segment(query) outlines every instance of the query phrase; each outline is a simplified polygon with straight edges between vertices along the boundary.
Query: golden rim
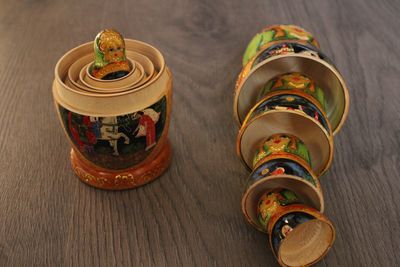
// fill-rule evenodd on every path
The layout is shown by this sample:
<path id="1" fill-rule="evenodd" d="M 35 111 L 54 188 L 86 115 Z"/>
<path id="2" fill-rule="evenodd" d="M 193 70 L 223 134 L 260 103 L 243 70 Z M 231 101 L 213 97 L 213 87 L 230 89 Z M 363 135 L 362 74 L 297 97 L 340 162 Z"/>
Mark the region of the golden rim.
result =
<path id="1" fill-rule="evenodd" d="M 247 76 L 243 80 L 235 91 L 234 96 L 234 117 L 240 127 L 243 123 L 241 118 L 246 117 L 247 114 L 239 114 L 239 97 L 242 93 L 244 86 L 248 81 L 252 75 L 264 66 L 272 62 L 277 61 L 283 59 L 294 58 L 310 60 L 322 64 L 326 69 L 332 73 L 334 77 L 338 80 L 343 96 L 344 103 L 339 122 L 333 130 L 333 135 L 337 134 L 342 127 L 344 123 L 347 118 L 349 109 L 349 95 L 347 86 L 343 78 L 336 68 L 327 62 L 323 60 L 313 56 L 305 54 L 288 54 L 284 55 L 277 55 L 267 59 L 262 62 L 253 68 Z M 276 70 L 272 76 L 271 74 L 271 79 L 276 76 L 290 72 L 303 72 L 293 69 L 287 69 L 284 71 Z M 321 87 L 325 90 L 333 91 L 328 87 Z M 244 108 L 245 111 L 248 108 Z M 331 119 L 328 117 L 329 121 Z"/>
<path id="2" fill-rule="evenodd" d="M 84 66 L 86 75 L 92 79 L 99 82 L 110 83 L 117 81 L 123 80 L 125 78 L 130 75 L 132 75 L 136 67 L 135 65 L 135 61 L 132 60 L 127 57 L 126 58 L 127 62 L 128 60 L 128 64 L 129 64 L 131 69 L 130 70 L 126 75 L 119 78 L 108 80 L 102 80 L 104 79 L 94 77 L 90 72 L 90 65 L 91 67 L 94 63 L 94 61 L 92 61 L 86 66 Z"/>
<path id="3" fill-rule="evenodd" d="M 325 232 L 325 237 L 327 233 L 330 236 L 325 240 L 328 240 L 326 246 L 319 244 L 320 245 L 316 248 L 323 249 L 322 253 L 318 253 L 318 256 L 311 260 L 309 259 L 303 266 L 311 266 L 315 264 L 325 257 L 329 251 L 333 244 L 335 240 L 336 232 L 334 226 L 329 220 L 315 219 L 306 222 L 300 225 L 294 229 L 292 235 L 290 235 L 281 242 L 278 256 L 277 261 L 283 266 L 287 266 L 289 267 L 294 265 L 292 264 L 286 264 L 287 260 L 285 261 L 282 254 L 284 254 L 282 250 L 288 242 L 292 242 L 291 239 L 296 232 L 303 231 L 305 227 L 309 228 L 311 224 L 313 225 L 317 224 L 326 226 L 325 231 L 328 230 L 328 232 Z M 312 252 L 316 252 L 315 250 Z"/>
<path id="4" fill-rule="evenodd" d="M 277 41 L 270 42 L 261 47 L 259 51 L 247 62 L 245 66 L 242 66 L 242 69 L 238 76 L 237 80 L 235 84 L 235 91 L 243 79 L 248 76 L 248 74 L 251 70 L 256 59 L 267 49 L 274 45 L 282 43 L 299 44 L 307 46 L 314 46 L 306 41 L 300 40 L 279 40 Z M 320 48 L 319 46 L 315 46 L 318 50 Z M 315 37 L 314 40 L 316 40 Z"/>
<path id="5" fill-rule="evenodd" d="M 264 51 L 265 50 L 269 47 L 276 44 L 293 42 L 302 44 L 309 45 L 318 49 L 320 49 L 320 45 L 319 42 L 312 33 L 300 26 L 292 24 L 275 24 L 268 26 L 264 27 L 261 31 L 259 31 L 251 38 L 249 42 L 253 39 L 256 35 L 261 34 L 267 31 L 273 30 L 273 28 L 280 27 L 282 28 L 282 26 L 286 27 L 288 26 L 297 28 L 302 30 L 302 31 L 310 36 L 314 42 L 314 44 L 302 39 L 284 39 L 273 41 L 268 42 L 263 45 L 249 61 L 249 62 L 253 59 L 257 58 L 260 53 L 260 51 Z M 246 52 L 249 43 L 248 43 L 245 50 Z"/>
<path id="6" fill-rule="evenodd" d="M 324 174 L 332 163 L 333 155 L 333 135 L 327 133 L 320 123 L 311 118 L 307 115 L 304 115 L 298 112 L 289 110 L 269 110 L 252 118 L 245 121 L 242 126 L 238 134 L 236 144 L 236 151 L 243 164 L 247 167 L 248 170 L 252 170 L 250 163 L 247 163 L 242 153 L 241 143 L 243 135 L 246 130 L 252 123 L 258 119 L 271 114 L 278 113 L 283 113 L 281 114 L 288 113 L 293 114 L 304 118 L 310 121 L 318 127 L 323 133 L 327 141 L 329 148 L 328 156 L 326 161 L 324 165 L 320 171 L 316 170 L 315 169 L 314 174 L 319 177 Z M 286 133 L 294 135 L 299 138 L 305 144 L 311 155 L 311 160 L 313 163 L 313 158 L 316 158 L 317 153 L 311 150 L 305 142 L 304 138 L 299 137 L 297 133 Z M 280 132 L 277 131 L 276 133 L 284 134 L 284 131 Z M 312 166 L 314 171 L 315 166 Z M 266 135 L 265 138 L 269 138 Z"/>
<path id="7" fill-rule="evenodd" d="M 86 86 L 84 90 L 96 93 L 100 93 L 99 92 L 107 94 L 111 94 L 128 90 L 136 89 L 136 85 L 140 83 L 144 77 L 145 73 L 143 67 L 138 63 L 135 64 L 135 69 L 132 69 L 132 72 L 121 78 L 113 80 L 108 80 L 108 86 L 110 86 L 112 82 L 117 82 L 119 83 L 123 81 L 127 82 L 129 84 L 122 85 L 115 87 L 113 86 L 110 90 L 110 87 L 100 87 L 95 86 L 102 81 L 98 79 L 95 80 L 88 76 L 88 67 L 93 63 L 89 63 L 83 67 L 79 75 L 79 80 Z M 95 84 L 90 84 L 84 77 L 89 77 L 86 79 Z M 130 61 L 131 59 L 126 58 Z"/>
<path id="8" fill-rule="evenodd" d="M 252 107 L 246 116 L 242 124 L 243 125 L 247 123 L 251 118 L 253 112 L 264 102 L 270 98 L 274 97 L 274 96 L 286 94 L 291 94 L 306 98 L 308 100 L 313 104 L 316 105 L 319 110 L 324 117 L 329 129 L 328 135 L 332 135 L 332 128 L 329 120 L 325 112 L 317 100 L 305 93 L 297 91 L 296 92 L 292 90 L 279 90 L 281 91 L 277 91 L 271 92 L 267 94 Z M 324 130 L 326 131 L 326 129 L 321 125 Z M 319 120 L 317 122 L 320 124 Z"/>
<path id="9" fill-rule="evenodd" d="M 314 206 L 317 210 L 324 211 L 324 197 L 318 179 L 315 179 L 317 186 L 315 186 L 310 182 L 300 177 L 293 175 L 283 174 L 285 175 L 275 175 L 262 177 L 247 187 L 242 197 L 241 206 L 242 212 L 248 223 L 261 232 L 267 233 L 268 231 L 259 225 L 257 218 L 257 204 L 262 194 L 271 190 L 278 188 L 284 188 L 295 192 L 297 197 L 299 197 L 302 201 Z"/>
<path id="10" fill-rule="evenodd" d="M 266 100 L 273 97 L 278 95 L 291 94 L 296 95 L 302 97 L 306 99 L 316 106 L 318 109 L 324 116 L 329 124 L 330 126 L 330 123 L 327 117 L 327 115 L 321 105 L 319 101 L 317 100 L 312 96 L 302 91 L 294 89 L 286 89 L 284 90 L 279 90 L 270 92 L 266 94 L 258 101 L 256 105 L 258 106 L 259 105 Z"/>
<path id="11" fill-rule="evenodd" d="M 335 228 L 332 223 L 327 217 L 317 210 L 313 208 L 303 204 L 293 204 L 286 206 L 286 209 L 280 209 L 281 212 L 276 214 L 270 218 L 270 220 L 268 224 L 268 228 L 267 232 L 269 236 L 269 241 L 271 249 L 275 257 L 278 261 L 281 266 L 287 266 L 280 259 L 280 255 L 276 255 L 272 242 L 272 234 L 271 236 L 272 229 L 276 222 L 283 216 L 289 213 L 296 212 L 302 212 L 310 215 L 316 218 L 310 221 L 317 220 L 323 222 L 329 225 L 332 231 L 332 236 L 329 243 L 330 243 L 329 247 L 326 250 L 318 259 L 306 265 L 307 266 L 313 265 L 326 255 L 330 248 L 334 242 L 336 237 L 336 233 Z M 284 241 L 282 239 L 280 246 Z"/>
<path id="12" fill-rule="evenodd" d="M 69 86 L 67 86 L 60 76 L 60 65 L 72 55 L 79 52 L 81 50 L 86 50 L 90 47 L 91 50 L 93 46 L 93 41 L 85 43 L 74 48 L 70 50 L 60 58 L 56 65 L 55 70 L 55 81 L 65 89 L 73 92 L 74 93 L 86 96 L 93 97 L 102 97 L 119 96 L 132 93 L 132 92 L 136 92 L 144 89 L 153 83 L 161 77 L 165 69 L 165 62 L 164 58 L 159 50 L 152 46 L 146 43 L 139 41 L 131 39 L 125 39 L 126 46 L 126 50 L 127 50 L 136 43 L 140 45 L 151 49 L 156 55 L 160 60 L 161 64 L 160 68 L 157 74 L 145 84 L 132 90 L 126 91 L 110 94 L 83 92 L 75 89 Z"/>
<path id="13" fill-rule="evenodd" d="M 318 180 L 318 178 L 313 171 L 308 163 L 302 158 L 294 154 L 288 153 L 284 152 L 286 153 L 272 154 L 271 154 L 265 157 L 258 162 L 257 163 L 254 167 L 251 173 L 252 174 L 262 165 L 267 162 L 278 159 L 284 159 L 293 161 L 298 164 L 302 167 L 306 169 L 306 171 L 310 173 L 314 180 Z"/>

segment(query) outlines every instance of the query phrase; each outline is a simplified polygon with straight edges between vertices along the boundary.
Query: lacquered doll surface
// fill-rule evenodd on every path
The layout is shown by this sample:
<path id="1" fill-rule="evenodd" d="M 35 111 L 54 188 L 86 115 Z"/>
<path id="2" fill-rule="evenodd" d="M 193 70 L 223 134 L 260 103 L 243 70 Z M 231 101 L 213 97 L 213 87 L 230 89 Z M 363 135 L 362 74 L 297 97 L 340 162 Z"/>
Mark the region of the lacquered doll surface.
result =
<path id="1" fill-rule="evenodd" d="M 303 142 L 294 135 L 284 134 L 275 134 L 275 135 L 268 137 L 256 151 L 253 161 L 253 166 L 256 166 L 258 162 L 259 162 L 270 155 L 279 155 L 287 153 L 297 156 L 304 160 L 311 167 L 311 161 L 309 152 L 307 148 Z"/>
<path id="2" fill-rule="evenodd" d="M 258 219 L 261 225 L 266 228 L 271 217 L 282 207 L 292 204 L 299 203 L 300 201 L 294 192 L 286 189 L 276 189 L 269 192 L 264 193 L 260 198 L 258 205 L 257 204 Z"/>
<path id="3" fill-rule="evenodd" d="M 280 90 L 292 90 L 296 92 L 302 92 L 308 95 L 317 100 L 321 107 L 323 111 L 326 111 L 326 103 L 325 94 L 322 88 L 319 87 L 313 80 L 306 76 L 300 73 L 295 72 L 277 76 L 266 83 L 260 91 L 258 99 L 261 100 L 263 97 L 272 92 L 276 92 Z"/>
<path id="4" fill-rule="evenodd" d="M 105 117 L 100 117 L 88 116 L 77 114 L 59 106 L 60 115 L 62 119 L 65 129 L 76 147 L 81 154 L 95 164 L 101 167 L 111 169 L 122 169 L 134 166 L 144 160 L 151 152 L 163 134 L 167 113 L 167 99 L 164 97 L 153 105 L 141 111 L 121 116 Z"/>
<path id="5" fill-rule="evenodd" d="M 253 37 L 253 38 L 249 43 L 244 54 L 243 59 L 243 67 L 251 59 L 256 55 L 258 51 L 265 49 L 271 43 L 279 41 L 286 41 L 291 40 L 302 41 L 311 45 L 318 47 L 319 45 L 312 35 L 312 34 L 308 32 L 300 27 L 295 25 L 276 25 L 267 27 Z"/>
<path id="6" fill-rule="evenodd" d="M 281 158 L 275 159 L 263 163 L 254 170 L 251 175 L 249 179 L 248 184 L 249 185 L 255 182 L 264 177 L 269 176 L 287 174 L 297 176 L 302 178 L 314 185 L 316 185 L 313 177 L 307 169 L 297 162 L 290 159 Z"/>
<path id="7" fill-rule="evenodd" d="M 283 42 L 281 41 L 270 46 L 261 51 L 245 65 L 238 76 L 235 87 L 234 110 L 234 114 L 239 124 L 242 124 L 244 119 L 252 107 L 260 96 L 259 90 L 278 76 L 285 75 L 295 72 L 299 73 L 303 76 L 315 80 L 317 86 L 312 86 L 306 89 L 317 89 L 311 95 L 321 103 L 322 107 L 321 109 L 325 110 L 332 125 L 334 134 L 338 132 L 342 126 L 348 114 L 349 100 L 347 86 L 334 64 L 316 48 L 311 46 L 292 42 Z M 319 85 L 324 90 L 317 90 Z M 324 96 L 317 92 L 324 92 Z M 290 81 L 294 82 L 293 76 Z M 300 78 L 296 77 L 297 81 Z"/>
<path id="8" fill-rule="evenodd" d="M 90 67 L 89 73 L 95 77 L 100 79 L 107 80 L 117 79 L 123 77 L 128 74 L 132 67 L 126 57 L 125 50 L 125 43 L 123 38 L 121 34 L 115 30 L 109 29 L 105 29 L 99 33 L 95 38 L 94 45 L 94 63 Z"/>
<path id="9" fill-rule="evenodd" d="M 232 90 L 247 42 L 268 23 L 296 23 L 308 30 L 320 41 L 322 51 L 332 58 L 349 86 L 350 98 L 349 118 L 335 137 L 335 152 L 333 165 L 321 179 L 326 202 L 326 212 L 338 228 L 338 237 L 331 251 L 318 266 L 335 267 L 362 266 L 398 266 L 400 261 L 398 233 L 392 229 L 399 229 L 400 180 L 397 160 L 400 143 L 399 99 L 400 69 L 398 22 L 399 1 L 240 1 L 236 0 L 172 2 L 168 1 L 127 1 L 116 3 L 89 0 L 84 1 L 4 1 L 0 13 L 1 20 L 0 63 L 1 113 L 0 208 L 0 266 L 137 266 L 146 265 L 187 266 L 279 266 L 268 244 L 268 237 L 247 224 L 240 211 L 240 199 L 248 173 L 235 155 L 234 140 L 238 126 L 232 117 Z M 70 146 L 58 122 L 49 91 L 54 74 L 53 69 L 58 58 L 75 44 L 90 41 L 102 27 L 115 27 L 128 38 L 146 41 L 160 49 L 174 75 L 174 90 L 170 134 L 174 158 L 170 170 L 160 179 L 140 189 L 120 192 L 107 192 L 96 190 L 81 183 L 70 169 L 69 155 Z"/>
<path id="10" fill-rule="evenodd" d="M 294 228 L 301 224 L 311 220 L 315 219 L 315 217 L 307 213 L 301 212 L 293 212 L 283 216 L 277 221 L 272 230 L 271 236 L 272 244 L 274 250 L 276 255 L 278 254 L 280 244 Z"/>
<path id="11" fill-rule="evenodd" d="M 255 117 L 271 110 L 284 110 L 286 109 L 298 112 L 298 113 L 306 115 L 320 123 L 328 134 L 331 131 L 330 126 L 325 115 L 321 111 L 315 104 L 305 98 L 298 95 L 292 94 L 283 94 L 279 95 L 276 95 L 266 99 L 260 103 L 252 113 L 251 112 L 250 119 Z"/>
<path id="12" fill-rule="evenodd" d="M 274 56 L 280 55 L 293 54 L 305 54 L 314 56 L 330 63 L 332 63 L 330 59 L 318 49 L 312 46 L 289 42 L 283 42 L 276 44 L 272 45 L 264 50 L 258 55 L 252 60 L 254 60 L 251 65 L 251 68 L 255 67 L 258 64 L 265 60 Z"/>

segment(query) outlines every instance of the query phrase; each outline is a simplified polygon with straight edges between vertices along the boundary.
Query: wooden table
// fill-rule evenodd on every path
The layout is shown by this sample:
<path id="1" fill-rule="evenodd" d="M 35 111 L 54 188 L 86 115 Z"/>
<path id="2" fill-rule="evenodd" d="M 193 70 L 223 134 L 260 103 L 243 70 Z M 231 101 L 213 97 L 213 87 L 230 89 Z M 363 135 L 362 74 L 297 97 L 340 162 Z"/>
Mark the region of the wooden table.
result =
<path id="1" fill-rule="evenodd" d="M 240 211 L 240 201 L 248 173 L 235 155 L 235 139 L 238 130 L 232 115 L 233 90 L 236 77 L 241 68 L 241 56 L 248 41 L 262 26 L 279 23 L 292 23 L 301 25 L 316 35 L 324 52 L 332 57 L 348 83 L 351 99 L 350 114 L 345 126 L 335 139 L 335 155 L 332 167 L 322 179 L 326 203 L 326 214 L 337 226 L 337 239 L 331 251 L 318 266 L 400 266 L 400 224 L 400 156 L 400 51 L 399 19 L 400 3 L 395 1 L 333 1 L 311 0 L 241 1 L 237 0 L 211 1 L 2 1 L 0 12 L 0 149 L 0 266 L 277 266 L 267 243 L 267 236 L 258 232 L 246 223 Z M 113 192 L 97 190 L 81 183 L 70 169 L 69 146 L 54 111 L 51 91 L 55 63 L 66 51 L 84 42 L 92 40 L 98 31 L 106 27 L 116 28 L 127 37 L 147 41 L 162 50 L 174 75 L 174 102 L 170 138 L 174 148 L 173 162 L 168 172 L 155 182 L 136 190 Z"/>

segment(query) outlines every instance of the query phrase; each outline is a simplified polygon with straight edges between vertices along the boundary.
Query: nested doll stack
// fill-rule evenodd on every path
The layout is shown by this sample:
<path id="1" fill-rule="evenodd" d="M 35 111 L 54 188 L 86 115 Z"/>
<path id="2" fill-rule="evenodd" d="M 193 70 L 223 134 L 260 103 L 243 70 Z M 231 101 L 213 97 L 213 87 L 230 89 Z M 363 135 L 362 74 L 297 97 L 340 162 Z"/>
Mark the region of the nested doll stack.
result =
<path id="1" fill-rule="evenodd" d="M 234 115 L 240 127 L 237 139 L 237 152 L 244 165 L 251 171 L 241 203 L 243 213 L 248 222 L 257 229 L 268 234 L 271 248 L 280 265 L 285 266 L 309 266 L 320 260 L 328 251 L 335 239 L 335 229 L 330 220 L 324 215 L 324 201 L 320 179 L 330 166 L 333 156 L 333 137 L 342 127 L 348 113 L 349 99 L 346 85 L 342 77 L 330 59 L 321 52 L 318 41 L 306 30 L 294 25 L 275 25 L 264 29 L 253 37 L 245 51 L 243 58 L 243 68 L 237 79 L 234 98 Z"/>
<path id="2" fill-rule="evenodd" d="M 107 29 L 102 31 L 96 36 L 94 41 L 83 44 L 67 52 L 58 62 L 55 69 L 55 79 L 53 85 L 53 96 L 61 124 L 72 147 L 71 154 L 71 162 L 74 171 L 83 182 L 99 188 L 114 190 L 134 188 L 149 182 L 161 175 L 170 164 L 171 150 L 167 135 L 171 109 L 172 87 L 172 76 L 160 51 L 149 44 L 135 40 L 123 38 L 116 30 Z"/>

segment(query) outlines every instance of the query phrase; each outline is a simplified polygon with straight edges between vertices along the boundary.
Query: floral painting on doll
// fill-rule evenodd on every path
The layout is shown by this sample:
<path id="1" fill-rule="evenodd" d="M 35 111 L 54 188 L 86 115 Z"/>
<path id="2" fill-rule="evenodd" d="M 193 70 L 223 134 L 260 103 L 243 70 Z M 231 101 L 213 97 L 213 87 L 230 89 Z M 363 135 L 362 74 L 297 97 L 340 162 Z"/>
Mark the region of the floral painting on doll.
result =
<path id="1" fill-rule="evenodd" d="M 260 93 L 258 99 L 260 99 L 265 96 L 272 92 L 280 90 L 291 90 L 303 92 L 313 97 L 321 106 L 324 111 L 326 110 L 326 101 L 324 91 L 320 87 L 316 85 L 314 81 L 308 77 L 302 74 L 294 72 L 296 73 L 290 73 L 283 75 L 278 76 L 274 78 L 269 81 L 261 88 Z"/>
<path id="2" fill-rule="evenodd" d="M 282 43 L 272 44 L 263 50 L 256 56 L 252 62 L 250 69 L 254 68 L 255 66 L 268 59 L 272 57 L 281 55 L 290 54 L 306 55 L 321 59 L 334 65 L 329 58 L 316 48 L 315 47 L 303 44 L 290 42 L 280 42 Z"/>
<path id="3" fill-rule="evenodd" d="M 319 44 L 318 43 L 309 32 L 297 26 L 291 25 L 273 25 L 275 26 L 268 27 L 262 30 L 262 32 L 255 35 L 248 45 L 245 51 L 243 58 L 243 67 L 261 50 L 265 49 L 275 42 L 278 41 L 287 41 L 294 40 L 303 42 L 311 45 L 318 48 Z"/>
<path id="4" fill-rule="evenodd" d="M 253 161 L 253 166 L 256 166 L 258 162 L 272 154 L 276 154 L 289 153 L 297 156 L 301 158 L 307 162 L 311 167 L 311 161 L 308 149 L 302 141 L 296 137 L 292 135 L 286 134 L 275 134 L 265 140 L 263 144 L 257 149 Z"/>
<path id="5" fill-rule="evenodd" d="M 263 194 L 260 199 L 257 208 L 258 220 L 263 227 L 266 228 L 269 221 L 272 215 L 277 212 L 280 206 L 285 206 L 291 204 L 299 203 L 299 199 L 294 192 L 286 189 L 277 189 Z"/>
<path id="6" fill-rule="evenodd" d="M 252 173 L 248 182 L 249 183 L 253 183 L 268 176 L 285 175 L 291 175 L 299 177 L 309 182 L 316 187 L 316 183 L 312 175 L 309 170 L 296 161 L 289 159 L 281 158 L 269 160 L 258 165 Z"/>
<path id="7" fill-rule="evenodd" d="M 163 132 L 166 120 L 166 97 L 163 97 L 160 101 L 146 109 L 126 115 L 121 116 L 99 117 L 81 115 L 70 111 L 60 106 L 60 114 L 66 128 L 67 133 L 71 136 L 77 150 L 83 155 L 99 166 L 111 169 L 122 169 L 140 163 L 152 150 L 155 147 Z"/>

